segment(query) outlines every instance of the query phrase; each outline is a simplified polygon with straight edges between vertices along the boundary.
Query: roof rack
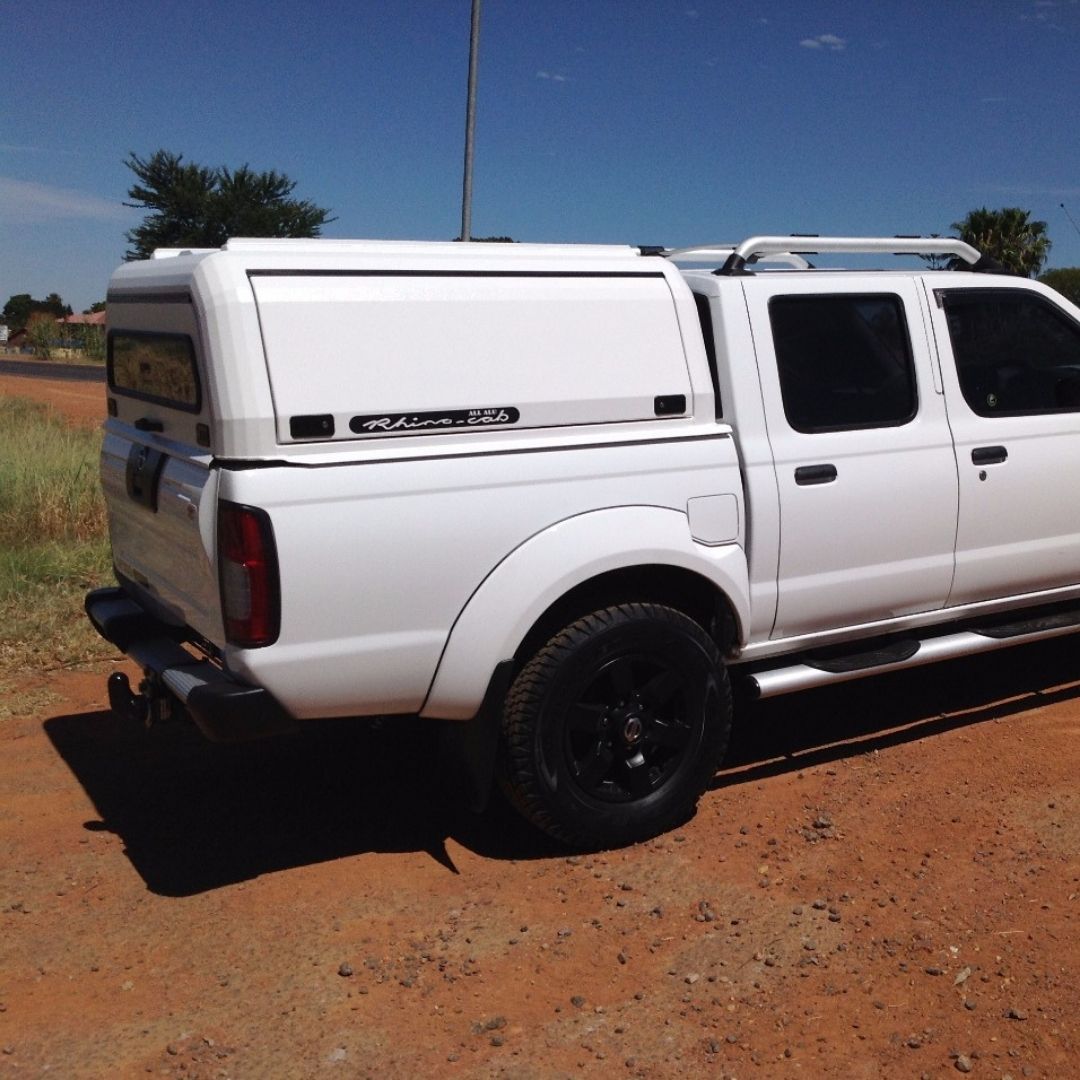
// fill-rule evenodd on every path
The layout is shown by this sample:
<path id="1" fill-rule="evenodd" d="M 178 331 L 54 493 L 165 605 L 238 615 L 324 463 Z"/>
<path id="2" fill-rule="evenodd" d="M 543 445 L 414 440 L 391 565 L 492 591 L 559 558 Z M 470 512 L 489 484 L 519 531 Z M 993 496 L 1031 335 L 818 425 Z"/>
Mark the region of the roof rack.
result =
<path id="1" fill-rule="evenodd" d="M 905 255 L 948 255 L 967 263 L 971 269 L 1000 269 L 971 245 L 955 238 L 902 236 L 873 238 L 800 236 L 755 236 L 743 241 L 734 247 L 718 274 L 738 274 L 755 261 L 769 256 L 788 255 L 800 256 L 823 253 L 869 253 Z"/>
<path id="2" fill-rule="evenodd" d="M 728 260 L 736 250 L 736 244 L 724 244 L 711 244 L 672 249 L 661 249 L 658 253 L 669 259 L 685 259 L 691 257 L 703 261 Z M 751 254 L 745 261 L 747 265 L 763 261 L 774 262 L 797 269 L 812 269 L 811 264 L 800 254 L 790 251 L 790 241 L 788 247 L 782 250 Z"/>

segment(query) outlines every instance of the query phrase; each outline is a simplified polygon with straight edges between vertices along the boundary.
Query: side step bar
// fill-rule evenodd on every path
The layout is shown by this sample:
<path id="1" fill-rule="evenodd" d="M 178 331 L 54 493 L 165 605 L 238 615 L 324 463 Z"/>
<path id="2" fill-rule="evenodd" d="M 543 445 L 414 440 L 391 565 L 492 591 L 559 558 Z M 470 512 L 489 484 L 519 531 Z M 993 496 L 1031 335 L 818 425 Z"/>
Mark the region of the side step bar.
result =
<path id="1" fill-rule="evenodd" d="M 785 667 L 753 673 L 746 680 L 753 694 L 762 699 L 803 690 L 916 667 L 940 661 L 974 655 L 1080 632 L 1080 610 L 1074 609 L 1039 618 L 963 631 L 920 641 L 909 639 L 895 643 L 895 647 L 821 661 L 810 660 Z"/>

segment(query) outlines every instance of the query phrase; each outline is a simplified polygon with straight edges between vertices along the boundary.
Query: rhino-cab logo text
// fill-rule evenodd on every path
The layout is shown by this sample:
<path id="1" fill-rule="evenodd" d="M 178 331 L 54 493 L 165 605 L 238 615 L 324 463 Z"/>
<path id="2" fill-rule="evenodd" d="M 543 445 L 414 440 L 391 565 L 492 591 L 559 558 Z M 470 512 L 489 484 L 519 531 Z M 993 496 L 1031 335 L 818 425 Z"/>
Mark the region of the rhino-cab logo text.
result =
<path id="1" fill-rule="evenodd" d="M 358 434 L 373 433 L 426 432 L 439 432 L 466 429 L 480 429 L 513 425 L 520 419 L 520 412 L 514 407 L 496 407 L 438 412 L 399 413 L 351 417 L 349 425 L 352 432 Z"/>

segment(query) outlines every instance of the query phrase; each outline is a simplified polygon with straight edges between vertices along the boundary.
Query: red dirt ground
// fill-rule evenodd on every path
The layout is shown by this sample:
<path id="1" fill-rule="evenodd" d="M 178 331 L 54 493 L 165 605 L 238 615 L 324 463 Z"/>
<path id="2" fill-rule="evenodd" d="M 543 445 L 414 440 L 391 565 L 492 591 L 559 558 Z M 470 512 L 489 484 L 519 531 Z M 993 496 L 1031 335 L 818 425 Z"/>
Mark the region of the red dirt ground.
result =
<path id="1" fill-rule="evenodd" d="M 105 416 L 105 383 L 91 383 L 34 378 L 29 376 L 0 374 L 0 396 L 23 397 L 52 406 L 62 415 L 78 423 L 100 424 Z"/>
<path id="2" fill-rule="evenodd" d="M 42 674 L 54 704 L 0 725 L 0 1077 L 574 1077 L 945 1077 L 1066 1077 L 1080 1075 L 1077 912 L 1080 908 L 1080 687 L 1075 640 L 1066 640 L 742 708 L 728 764 L 684 828 L 626 851 L 571 857 L 541 842 L 503 810 L 477 819 L 440 794 L 433 742 L 422 725 L 361 732 L 345 726 L 304 738 L 229 748 L 208 745 L 188 728 L 132 729 L 106 712 L 104 679 L 112 665 Z M 102 388 L 2 380 L 0 392 L 43 395 L 65 410 L 101 405 Z"/>

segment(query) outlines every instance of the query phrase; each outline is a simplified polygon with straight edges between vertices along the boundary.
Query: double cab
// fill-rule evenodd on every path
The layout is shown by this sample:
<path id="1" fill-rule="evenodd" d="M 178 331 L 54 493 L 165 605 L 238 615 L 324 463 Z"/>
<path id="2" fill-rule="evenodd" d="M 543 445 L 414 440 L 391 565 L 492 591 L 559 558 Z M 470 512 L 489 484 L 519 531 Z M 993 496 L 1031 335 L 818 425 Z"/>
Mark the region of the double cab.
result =
<path id="1" fill-rule="evenodd" d="M 119 672 L 108 685 L 113 708 L 148 721 L 182 713 L 213 739 L 238 741 L 332 718 L 420 716 L 442 726 L 444 751 L 481 801 L 495 781 L 533 824 L 574 847 L 621 845 L 665 830 L 689 815 L 722 761 L 732 720 L 733 682 L 765 697 L 1080 630 L 1080 311 L 1047 286 L 1007 274 L 957 239 L 754 237 L 742 243 L 676 251 L 609 246 L 232 239 L 220 250 L 165 251 L 117 270 L 107 291 L 108 392 L 102 467 L 117 585 L 86 597 L 90 620 L 145 672 L 137 689 Z M 814 269 L 817 254 L 937 256 L 953 269 Z"/>

